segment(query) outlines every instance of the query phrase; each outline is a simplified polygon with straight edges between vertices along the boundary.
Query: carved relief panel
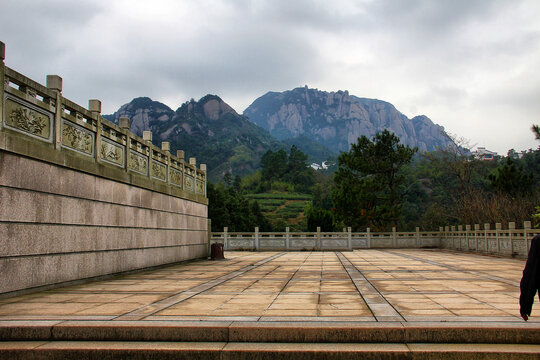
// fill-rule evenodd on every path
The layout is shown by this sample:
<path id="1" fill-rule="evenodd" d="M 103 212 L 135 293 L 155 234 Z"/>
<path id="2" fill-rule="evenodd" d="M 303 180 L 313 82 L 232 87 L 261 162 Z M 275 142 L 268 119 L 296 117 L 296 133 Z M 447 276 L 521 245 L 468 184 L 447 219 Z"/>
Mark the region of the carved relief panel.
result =
<path id="1" fill-rule="evenodd" d="M 100 148 L 100 158 L 105 161 L 112 164 L 120 167 L 124 167 L 124 146 L 113 142 L 107 139 L 102 137 L 102 140 Z"/>
<path id="2" fill-rule="evenodd" d="M 129 169 L 133 171 L 141 174 L 147 176 L 148 174 L 148 157 L 141 154 L 132 150 L 131 149 L 130 154 Z"/>
<path id="3" fill-rule="evenodd" d="M 62 126 L 61 141 L 63 147 L 71 149 L 89 156 L 94 156 L 94 133 L 84 128 L 73 123 L 69 122 L 64 119 L 62 122 Z"/>
<path id="4" fill-rule="evenodd" d="M 52 132 L 53 116 L 44 110 L 22 100 L 6 95 L 5 99 L 4 124 L 7 128 L 47 141 L 52 142 Z"/>

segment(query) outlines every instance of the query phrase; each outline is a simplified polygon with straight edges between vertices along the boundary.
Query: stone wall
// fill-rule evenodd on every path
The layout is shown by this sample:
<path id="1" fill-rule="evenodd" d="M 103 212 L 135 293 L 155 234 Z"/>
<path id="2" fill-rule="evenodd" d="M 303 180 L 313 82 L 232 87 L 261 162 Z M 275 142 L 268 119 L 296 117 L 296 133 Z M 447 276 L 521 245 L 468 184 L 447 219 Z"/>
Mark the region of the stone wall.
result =
<path id="1" fill-rule="evenodd" d="M 0 42 L 0 83 L 3 87 L 3 97 L 0 102 L 0 285 L 0 294 L 160 265 L 207 256 L 208 252 L 206 180 L 206 168 L 204 164 L 198 170 L 195 158 L 185 163 L 182 150 L 171 156 L 167 142 L 160 149 L 152 144 L 150 133 L 142 139 L 130 132 L 127 118 L 121 127 L 106 120 L 100 114 L 101 103 L 95 99 L 89 102 L 88 110 L 61 96 L 62 80 L 57 76 L 48 76 L 46 87 L 3 65 L 4 45 Z"/>

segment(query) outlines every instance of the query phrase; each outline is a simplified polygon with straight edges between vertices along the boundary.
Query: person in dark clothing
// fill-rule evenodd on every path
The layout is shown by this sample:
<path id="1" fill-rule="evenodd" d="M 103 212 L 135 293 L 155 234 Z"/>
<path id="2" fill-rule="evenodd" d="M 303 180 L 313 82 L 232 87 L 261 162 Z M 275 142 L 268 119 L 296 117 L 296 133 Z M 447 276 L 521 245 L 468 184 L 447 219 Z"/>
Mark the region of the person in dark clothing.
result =
<path id="1" fill-rule="evenodd" d="M 520 284 L 520 313 L 523 319 L 527 321 L 531 313 L 532 307 L 536 293 L 539 291 L 539 297 L 540 295 L 540 234 L 535 236 L 532 240 L 526 264 L 524 269 L 522 278 Z"/>

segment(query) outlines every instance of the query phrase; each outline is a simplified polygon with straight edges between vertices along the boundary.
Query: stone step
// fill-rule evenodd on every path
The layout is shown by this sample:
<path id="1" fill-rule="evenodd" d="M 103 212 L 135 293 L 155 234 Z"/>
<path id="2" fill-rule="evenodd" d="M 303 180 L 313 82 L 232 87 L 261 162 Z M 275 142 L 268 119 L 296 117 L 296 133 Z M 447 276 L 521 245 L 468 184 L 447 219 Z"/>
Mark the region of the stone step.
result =
<path id="1" fill-rule="evenodd" d="M 540 344 L 540 323 L 510 322 L 483 323 L 399 322 L 349 322 L 343 323 L 327 322 L 199 322 L 146 321 L 0 321 L 0 341 L 103 341 L 212 342 L 235 343 L 239 342 L 268 343 L 418 343 L 530 344 L 535 345 Z"/>
<path id="2" fill-rule="evenodd" d="M 462 360 L 485 359 L 515 360 L 540 358 L 540 345 L 508 344 L 444 344 L 422 343 L 407 344 L 399 343 L 344 343 L 281 343 L 197 342 L 151 342 L 55 341 L 50 342 L 36 341 L 0 342 L 0 358 L 21 360 L 28 359 L 97 359 L 101 360 L 116 359 L 218 359 L 222 360 L 233 359 L 293 359 L 297 360 L 308 359 L 408 359 L 414 360 L 431 359 L 458 359 Z"/>

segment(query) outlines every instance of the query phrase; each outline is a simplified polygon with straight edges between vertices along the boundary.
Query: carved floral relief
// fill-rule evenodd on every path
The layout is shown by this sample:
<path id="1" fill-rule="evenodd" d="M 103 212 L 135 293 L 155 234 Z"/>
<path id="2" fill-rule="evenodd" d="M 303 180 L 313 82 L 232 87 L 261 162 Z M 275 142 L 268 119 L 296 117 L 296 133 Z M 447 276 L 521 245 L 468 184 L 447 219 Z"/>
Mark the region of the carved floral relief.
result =
<path id="1" fill-rule="evenodd" d="M 204 196 L 204 183 L 201 181 L 197 180 L 195 184 L 196 184 L 196 193 L 199 194 L 203 194 Z"/>
<path id="2" fill-rule="evenodd" d="M 194 178 L 190 176 L 185 176 L 184 181 L 184 186 L 185 190 L 187 190 L 193 192 L 194 190 Z"/>
<path id="3" fill-rule="evenodd" d="M 33 109 L 22 105 L 8 98 L 6 101 L 6 111 L 5 124 L 10 127 L 45 139 L 49 139 L 51 132 L 50 127 L 51 121 L 50 117 Z"/>
<path id="4" fill-rule="evenodd" d="M 132 170 L 140 173 L 146 175 L 148 174 L 148 160 L 145 156 L 139 155 L 131 151 L 130 156 L 129 168 Z"/>
<path id="5" fill-rule="evenodd" d="M 89 155 L 93 155 L 93 144 L 94 142 L 92 134 L 89 132 L 76 127 L 75 126 L 65 122 L 63 122 L 62 127 L 62 145 L 82 152 Z"/>
<path id="6" fill-rule="evenodd" d="M 106 141 L 102 141 L 100 151 L 100 157 L 104 160 L 119 166 L 123 166 L 124 164 L 123 151 L 122 147 L 118 146 Z"/>
<path id="7" fill-rule="evenodd" d="M 172 168 L 170 168 L 169 175 L 170 180 L 171 184 L 181 187 L 182 185 L 182 173 L 179 171 Z"/>
<path id="8" fill-rule="evenodd" d="M 161 164 L 154 161 L 152 161 L 151 170 L 151 176 L 160 180 L 165 181 L 167 180 L 166 175 L 166 166 Z"/>

